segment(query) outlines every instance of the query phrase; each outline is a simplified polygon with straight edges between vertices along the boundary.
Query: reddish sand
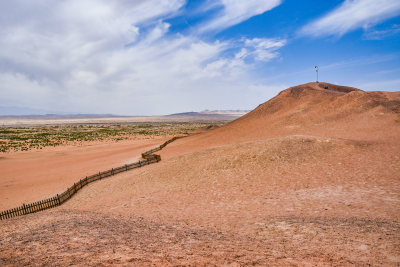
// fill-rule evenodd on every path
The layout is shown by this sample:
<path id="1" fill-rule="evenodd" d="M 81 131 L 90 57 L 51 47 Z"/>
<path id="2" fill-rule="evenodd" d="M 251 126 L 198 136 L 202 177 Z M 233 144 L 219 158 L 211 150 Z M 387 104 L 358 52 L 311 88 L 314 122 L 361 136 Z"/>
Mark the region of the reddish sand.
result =
<path id="1" fill-rule="evenodd" d="M 294 135 L 301 135 L 369 141 L 375 141 L 400 144 L 400 129 L 399 125 L 400 103 L 400 92 L 391 93 L 387 92 L 366 92 L 353 88 L 324 83 L 309 83 L 293 87 L 283 91 L 274 98 L 267 102 L 258 106 L 255 110 L 216 130 L 200 135 L 178 140 L 161 153 L 164 159 L 187 152 L 192 152 L 210 147 L 265 139 L 273 137 L 278 137 Z M 323 89 L 327 85 L 329 90 Z"/>
<path id="2" fill-rule="evenodd" d="M 131 140 L 110 143 L 104 142 L 100 142 L 88 144 L 81 146 L 63 146 L 52 148 L 46 148 L 42 150 L 24 152 L 2 153 L 0 160 L 1 179 L 0 180 L 0 211 L 16 207 L 25 203 L 29 203 L 53 196 L 64 191 L 75 182 L 89 175 L 126 164 L 136 162 L 140 157 L 141 153 L 158 144 L 165 141 L 168 137 L 160 137 L 158 138 Z"/>
<path id="3" fill-rule="evenodd" d="M 365 92 L 352 88 L 320 83 L 312 83 L 290 88 L 243 117 L 225 126 L 176 141 L 163 149 L 161 162 L 91 184 L 62 206 L 55 209 L 0 222 L 0 264 L 82 265 L 167 266 L 187 265 L 194 266 L 240 266 L 244 265 L 275 266 L 301 265 L 312 266 L 400 266 L 400 93 Z"/>

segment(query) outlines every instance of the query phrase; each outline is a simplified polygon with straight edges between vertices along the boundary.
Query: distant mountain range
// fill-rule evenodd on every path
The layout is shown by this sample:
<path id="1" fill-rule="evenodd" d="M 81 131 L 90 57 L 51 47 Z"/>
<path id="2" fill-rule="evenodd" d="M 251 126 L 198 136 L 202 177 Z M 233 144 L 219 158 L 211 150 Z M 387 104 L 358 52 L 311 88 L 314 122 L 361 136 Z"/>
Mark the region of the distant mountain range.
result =
<path id="1" fill-rule="evenodd" d="M 94 118 L 117 117 L 133 117 L 131 116 L 125 116 L 109 114 L 82 114 L 76 113 L 74 114 L 63 112 L 47 110 L 22 107 L 8 106 L 0 106 L 0 117 L 15 117 L 38 118 L 47 118 L 51 119 L 58 118 Z M 249 112 L 249 110 L 204 110 L 199 112 L 189 112 L 177 113 L 163 116 L 165 117 L 194 118 L 227 118 L 238 117 L 243 115 Z"/>
<path id="2" fill-rule="evenodd" d="M 219 117 L 238 117 L 243 115 L 249 112 L 249 110 L 203 110 L 205 111 L 195 112 L 190 112 L 178 113 L 167 115 L 165 116 L 170 117 L 214 117 L 212 118 Z"/>

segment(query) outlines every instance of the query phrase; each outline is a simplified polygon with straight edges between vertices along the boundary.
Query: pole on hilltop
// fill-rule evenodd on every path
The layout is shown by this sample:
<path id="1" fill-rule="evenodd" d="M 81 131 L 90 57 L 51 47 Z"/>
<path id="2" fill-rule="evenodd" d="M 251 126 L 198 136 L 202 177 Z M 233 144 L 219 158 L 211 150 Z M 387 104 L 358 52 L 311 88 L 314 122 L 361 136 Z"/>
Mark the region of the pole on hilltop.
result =
<path id="1" fill-rule="evenodd" d="M 315 66 L 316 74 L 316 81 L 318 84 L 318 71 L 319 69 L 317 65 Z"/>

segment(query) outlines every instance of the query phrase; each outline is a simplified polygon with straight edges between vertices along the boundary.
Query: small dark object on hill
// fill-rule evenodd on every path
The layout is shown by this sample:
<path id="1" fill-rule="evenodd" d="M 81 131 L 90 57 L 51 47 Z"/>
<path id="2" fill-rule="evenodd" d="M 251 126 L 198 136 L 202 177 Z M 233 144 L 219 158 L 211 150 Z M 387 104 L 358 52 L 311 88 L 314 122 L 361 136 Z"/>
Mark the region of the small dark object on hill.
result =
<path id="1" fill-rule="evenodd" d="M 324 89 L 328 89 L 328 86 L 325 86 Z"/>

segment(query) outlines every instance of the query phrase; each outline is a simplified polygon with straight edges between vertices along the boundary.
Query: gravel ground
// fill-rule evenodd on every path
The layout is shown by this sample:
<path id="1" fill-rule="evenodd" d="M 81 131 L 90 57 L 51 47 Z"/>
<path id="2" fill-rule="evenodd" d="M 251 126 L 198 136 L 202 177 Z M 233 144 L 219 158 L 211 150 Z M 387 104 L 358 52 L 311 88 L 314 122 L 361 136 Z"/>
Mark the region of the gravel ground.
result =
<path id="1" fill-rule="evenodd" d="M 335 218 L 319 217 L 315 218 L 299 217 L 272 217 L 258 224 L 259 233 L 253 236 L 232 234 L 228 231 L 215 231 L 205 228 L 191 228 L 184 224 L 162 224 L 139 217 L 119 216 L 106 216 L 100 213 L 72 211 L 59 211 L 56 210 L 33 215 L 29 215 L 23 220 L 14 219 L 0 224 L 2 230 L 0 244 L 0 265 L 8 266 L 37 265 L 41 266 L 58 265 L 62 266 L 75 265 L 101 266 L 118 265 L 129 266 L 133 265 L 140 266 L 162 265 L 169 266 L 213 266 L 274 265 L 351 266 L 387 265 L 398 266 L 400 259 L 400 241 L 399 237 L 400 223 L 354 218 Z"/>

